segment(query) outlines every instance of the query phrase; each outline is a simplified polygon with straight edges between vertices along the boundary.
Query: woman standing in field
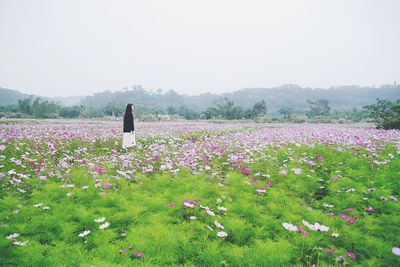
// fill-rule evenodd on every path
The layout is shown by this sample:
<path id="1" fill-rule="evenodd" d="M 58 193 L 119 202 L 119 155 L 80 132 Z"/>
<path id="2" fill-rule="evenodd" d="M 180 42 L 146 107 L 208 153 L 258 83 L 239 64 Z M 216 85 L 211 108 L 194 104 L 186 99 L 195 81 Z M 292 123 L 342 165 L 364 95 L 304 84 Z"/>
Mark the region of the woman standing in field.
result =
<path id="1" fill-rule="evenodd" d="M 134 104 L 127 104 L 126 109 L 124 116 L 123 129 L 123 140 L 122 147 L 125 149 L 133 146 L 136 145 L 135 135 L 134 128 L 133 106 L 133 105 Z"/>

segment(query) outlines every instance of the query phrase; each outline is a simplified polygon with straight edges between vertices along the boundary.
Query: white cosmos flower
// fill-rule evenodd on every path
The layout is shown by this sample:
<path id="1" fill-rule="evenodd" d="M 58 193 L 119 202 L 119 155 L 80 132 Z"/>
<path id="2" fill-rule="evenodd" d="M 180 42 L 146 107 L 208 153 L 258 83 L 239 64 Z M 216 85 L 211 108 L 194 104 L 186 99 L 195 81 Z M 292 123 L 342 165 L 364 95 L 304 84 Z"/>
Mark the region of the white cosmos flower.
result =
<path id="1" fill-rule="evenodd" d="M 75 185 L 73 184 L 67 184 L 66 187 L 71 188 L 75 187 Z"/>
<path id="2" fill-rule="evenodd" d="M 17 246 L 26 246 L 28 242 L 28 241 L 23 242 L 15 241 L 12 243 Z"/>
<path id="3" fill-rule="evenodd" d="M 319 225 L 319 226 L 318 230 L 322 232 L 328 232 L 330 228 L 326 226 L 322 225 Z"/>
<path id="4" fill-rule="evenodd" d="M 49 211 L 50 207 L 46 206 L 42 208 L 44 209 L 43 210 L 47 211 L 48 209 Z"/>
<path id="5" fill-rule="evenodd" d="M 265 188 L 260 188 L 256 190 L 256 192 L 262 194 L 267 192 Z"/>
<path id="6" fill-rule="evenodd" d="M 192 203 L 188 201 L 184 201 L 183 203 L 186 207 L 193 208 L 196 206 Z"/>
<path id="7" fill-rule="evenodd" d="M 223 211 L 227 211 L 228 209 L 224 207 L 218 207 L 218 210 Z"/>
<path id="8" fill-rule="evenodd" d="M 318 223 L 311 224 L 304 220 L 302 221 L 303 225 L 304 225 L 310 229 L 310 230 L 315 231 L 319 230 L 320 231 L 325 232 L 329 231 L 329 227 L 322 225 Z"/>
<path id="9" fill-rule="evenodd" d="M 100 229 L 104 229 L 108 227 L 109 227 L 110 223 L 106 222 L 106 223 L 100 225 L 99 227 Z"/>
<path id="10" fill-rule="evenodd" d="M 214 216 L 215 216 L 215 214 L 212 210 L 208 209 L 204 210 L 206 211 L 207 215 Z"/>
<path id="11" fill-rule="evenodd" d="M 190 216 L 189 219 L 192 220 L 196 220 L 198 218 L 195 216 Z"/>
<path id="12" fill-rule="evenodd" d="M 33 206 L 36 208 L 38 208 L 42 206 L 43 204 L 44 203 L 40 203 Z"/>
<path id="13" fill-rule="evenodd" d="M 89 186 L 83 186 L 82 189 L 85 190 L 89 188 Z"/>
<path id="14" fill-rule="evenodd" d="M 79 237 L 84 237 L 88 235 L 88 233 L 89 235 L 91 231 L 90 230 L 86 230 L 79 234 Z"/>
<path id="15" fill-rule="evenodd" d="M 20 235 L 19 233 L 14 233 L 5 237 L 8 239 L 14 239 Z"/>
<path id="16" fill-rule="evenodd" d="M 221 231 L 217 233 L 217 236 L 223 238 L 228 236 L 228 234 L 226 232 L 222 231 Z"/>
<path id="17" fill-rule="evenodd" d="M 297 227 L 290 223 L 282 223 L 282 226 L 286 229 L 290 231 L 296 231 L 298 230 Z"/>
<path id="18" fill-rule="evenodd" d="M 93 220 L 98 223 L 104 222 L 106 218 L 104 217 L 103 217 Z"/>
<path id="19" fill-rule="evenodd" d="M 215 226 L 219 228 L 224 230 L 224 226 L 221 225 L 218 221 L 214 221 Z"/>
<path id="20" fill-rule="evenodd" d="M 334 206 L 330 204 L 325 203 L 322 205 L 326 208 L 333 208 Z"/>
<path id="21" fill-rule="evenodd" d="M 334 232 L 330 235 L 335 238 L 339 237 L 339 234 L 335 232 Z"/>
<path id="22" fill-rule="evenodd" d="M 393 247 L 392 249 L 392 253 L 398 256 L 400 256 L 400 248 L 398 247 Z"/>

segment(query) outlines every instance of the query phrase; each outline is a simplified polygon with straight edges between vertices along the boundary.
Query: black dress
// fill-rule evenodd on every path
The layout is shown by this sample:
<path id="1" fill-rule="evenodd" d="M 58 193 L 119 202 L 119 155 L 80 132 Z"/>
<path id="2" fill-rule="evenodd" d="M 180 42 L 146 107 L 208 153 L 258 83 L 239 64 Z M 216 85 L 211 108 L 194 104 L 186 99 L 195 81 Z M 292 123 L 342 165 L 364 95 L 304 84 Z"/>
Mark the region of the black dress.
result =
<path id="1" fill-rule="evenodd" d="M 134 125 L 133 114 L 131 113 L 124 115 L 123 131 L 124 133 L 129 132 L 135 131 L 134 130 Z"/>

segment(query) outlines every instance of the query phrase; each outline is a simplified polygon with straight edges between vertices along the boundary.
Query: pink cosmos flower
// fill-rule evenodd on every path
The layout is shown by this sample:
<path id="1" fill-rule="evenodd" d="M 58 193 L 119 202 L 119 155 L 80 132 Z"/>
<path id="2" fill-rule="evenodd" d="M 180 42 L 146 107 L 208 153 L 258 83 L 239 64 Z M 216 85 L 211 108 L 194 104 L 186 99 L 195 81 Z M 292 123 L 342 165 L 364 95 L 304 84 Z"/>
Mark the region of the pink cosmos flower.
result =
<path id="1" fill-rule="evenodd" d="M 96 165 L 95 170 L 98 174 L 103 174 L 104 172 L 104 168 L 102 168 L 97 166 Z"/>
<path id="2" fill-rule="evenodd" d="M 315 162 L 310 160 L 307 162 L 309 166 L 315 166 Z"/>
<path id="3" fill-rule="evenodd" d="M 134 252 L 133 255 L 134 257 L 139 258 L 143 258 L 144 256 L 144 254 L 140 252 Z"/>
<path id="4" fill-rule="evenodd" d="M 265 186 L 270 187 L 272 187 L 271 183 L 267 181 L 265 182 Z"/>
<path id="5" fill-rule="evenodd" d="M 287 175 L 287 171 L 286 170 L 282 170 L 278 173 L 283 176 Z"/>
<path id="6" fill-rule="evenodd" d="M 318 161 L 322 161 L 325 159 L 320 155 L 318 156 L 317 156 L 316 160 Z"/>
<path id="7" fill-rule="evenodd" d="M 255 183 L 259 182 L 258 181 L 256 178 L 252 178 L 252 182 Z"/>
<path id="8" fill-rule="evenodd" d="M 336 259 L 338 263 L 342 263 L 342 265 L 345 261 L 345 258 L 342 256 L 340 256 Z"/>
<path id="9" fill-rule="evenodd" d="M 124 249 L 120 249 L 119 252 L 120 254 L 124 254 L 128 252 L 128 250 Z"/>
<path id="10" fill-rule="evenodd" d="M 244 169 L 242 172 L 243 175 L 248 176 L 251 172 L 251 170 L 249 169 Z"/>
<path id="11" fill-rule="evenodd" d="M 388 197 L 395 202 L 399 201 L 398 200 L 395 196 L 391 195 Z"/>
<path id="12" fill-rule="evenodd" d="M 367 210 L 369 212 L 374 212 L 374 208 L 370 207 L 368 207 Z"/>
<path id="13" fill-rule="evenodd" d="M 337 250 L 335 249 L 330 249 L 326 251 L 327 254 L 331 254 L 335 252 Z"/>
<path id="14" fill-rule="evenodd" d="M 349 208 L 345 211 L 350 212 L 355 209 L 353 208 Z"/>
<path id="15" fill-rule="evenodd" d="M 340 214 L 339 217 L 343 219 L 347 219 L 350 217 L 346 214 Z"/>
<path id="16" fill-rule="evenodd" d="M 300 233 L 304 236 L 307 236 L 307 232 L 299 225 L 297 225 L 297 228 Z"/>
<path id="17" fill-rule="evenodd" d="M 167 205 L 170 207 L 176 206 L 176 203 L 168 203 Z"/>
<path id="18" fill-rule="evenodd" d="M 357 258 L 356 254 L 351 251 L 349 251 L 345 254 L 353 260 L 355 260 Z"/>
<path id="19" fill-rule="evenodd" d="M 351 218 L 347 221 L 350 223 L 355 223 L 356 222 L 356 218 L 354 217 Z"/>
<path id="20" fill-rule="evenodd" d="M 400 256 L 400 248 L 398 247 L 393 247 L 392 249 L 392 253 L 398 256 Z"/>
<path id="21" fill-rule="evenodd" d="M 104 188 L 107 189 L 109 189 L 111 187 L 111 183 L 106 183 L 105 185 L 104 183 Z"/>
<path id="22" fill-rule="evenodd" d="M 190 208 L 194 208 L 195 206 L 195 204 L 188 200 L 183 200 L 183 202 L 184 206 Z"/>

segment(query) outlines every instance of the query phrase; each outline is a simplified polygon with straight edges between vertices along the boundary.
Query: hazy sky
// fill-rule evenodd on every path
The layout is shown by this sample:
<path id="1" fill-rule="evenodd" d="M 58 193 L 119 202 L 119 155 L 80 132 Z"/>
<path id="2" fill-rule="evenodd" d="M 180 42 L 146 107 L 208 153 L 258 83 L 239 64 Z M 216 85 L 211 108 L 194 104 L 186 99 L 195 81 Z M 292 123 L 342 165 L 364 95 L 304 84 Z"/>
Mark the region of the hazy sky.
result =
<path id="1" fill-rule="evenodd" d="M 226 92 L 248 87 L 270 87 L 290 83 L 314 87 L 327 87 L 346 84 L 375 85 L 400 81 L 400 0 L 317 0 L 313 1 L 221 0 L 129 0 L 125 1 L 73 0 L 38 0 L 34 1 L 0 0 L 0 87 L 16 89 L 29 93 L 47 96 L 85 95 L 109 89 L 116 90 L 138 84 L 150 89 L 174 89 L 180 93 L 195 94 L 202 92 Z"/>

